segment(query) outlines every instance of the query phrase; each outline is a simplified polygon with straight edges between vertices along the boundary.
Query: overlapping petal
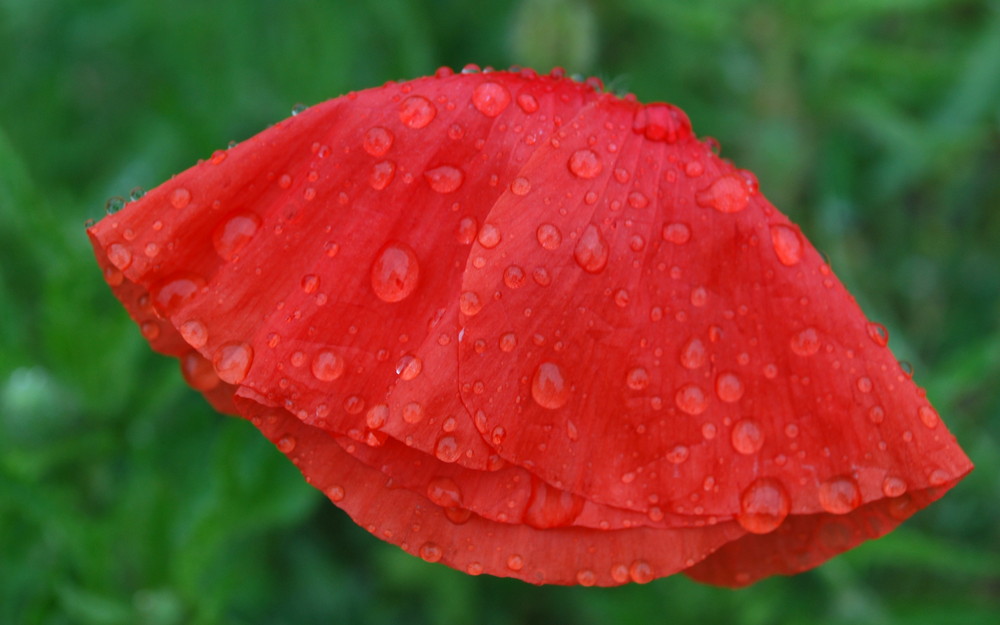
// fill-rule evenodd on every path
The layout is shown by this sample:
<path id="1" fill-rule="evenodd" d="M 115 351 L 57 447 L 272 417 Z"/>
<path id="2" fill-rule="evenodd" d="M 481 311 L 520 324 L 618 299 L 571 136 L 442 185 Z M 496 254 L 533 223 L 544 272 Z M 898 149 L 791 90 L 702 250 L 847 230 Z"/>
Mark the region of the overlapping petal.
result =
<path id="1" fill-rule="evenodd" d="M 742 585 L 771 574 L 798 572 L 886 531 L 952 487 L 972 467 L 921 392 L 893 359 L 882 327 L 869 322 L 801 232 L 761 196 L 752 175 L 722 160 L 692 134 L 687 117 L 675 107 L 602 94 L 596 85 L 526 71 L 457 75 L 444 71 L 433 77 L 372 89 L 317 105 L 173 178 L 88 230 L 106 278 L 155 350 L 179 358 L 185 379 L 220 410 L 251 419 L 329 497 L 374 534 L 424 558 L 474 573 L 514 576 L 536 583 L 620 584 L 684 571 L 711 584 Z"/>

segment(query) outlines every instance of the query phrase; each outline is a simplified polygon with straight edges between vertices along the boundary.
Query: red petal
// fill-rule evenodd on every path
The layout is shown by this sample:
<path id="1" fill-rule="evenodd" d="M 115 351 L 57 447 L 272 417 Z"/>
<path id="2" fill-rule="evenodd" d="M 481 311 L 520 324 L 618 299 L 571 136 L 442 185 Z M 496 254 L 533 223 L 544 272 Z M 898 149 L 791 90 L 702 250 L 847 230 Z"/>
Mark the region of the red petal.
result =
<path id="1" fill-rule="evenodd" d="M 693 578 L 739 586 L 769 574 L 801 571 L 890 528 L 949 489 L 972 466 L 886 347 L 885 333 L 869 322 L 800 232 L 759 194 L 752 176 L 720 160 L 693 136 L 685 114 L 666 104 L 644 106 L 571 81 L 527 72 L 432 77 L 353 94 L 315 106 L 175 177 L 88 231 L 107 280 L 156 350 L 180 358 L 183 376 L 219 409 L 251 418 L 301 468 L 308 479 L 373 533 L 427 559 L 468 570 L 549 583 L 618 584 L 689 570 Z"/>

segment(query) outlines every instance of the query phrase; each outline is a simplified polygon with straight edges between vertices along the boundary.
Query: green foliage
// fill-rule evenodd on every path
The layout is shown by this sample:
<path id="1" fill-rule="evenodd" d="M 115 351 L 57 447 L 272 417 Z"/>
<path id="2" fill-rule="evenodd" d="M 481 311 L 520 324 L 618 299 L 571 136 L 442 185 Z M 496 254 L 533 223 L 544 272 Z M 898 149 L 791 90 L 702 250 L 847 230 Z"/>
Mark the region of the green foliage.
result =
<path id="1" fill-rule="evenodd" d="M 662 0 L 469 2 L 446 0 L 144 2 L 140 1 L 0 1 L 0 431 L 0 622 L 34 624 L 312 623 L 644 623 L 669 621 L 745 623 L 995 623 L 1000 614 L 1000 260 L 1000 4 L 987 1 L 912 0 L 667 2 Z M 947 497 L 892 534 L 796 578 L 771 579 L 738 593 L 700 586 L 680 577 L 619 589 L 535 588 L 515 581 L 470 577 L 413 558 L 369 536 L 323 500 L 247 423 L 215 415 L 181 380 L 174 365 L 153 355 L 103 284 L 83 232 L 83 220 L 101 216 L 106 198 L 154 186 L 230 140 L 240 140 L 287 115 L 293 105 L 469 62 L 497 66 L 561 63 L 572 73 L 599 75 L 611 89 L 677 103 L 689 113 L 697 131 L 719 137 L 726 156 L 757 173 L 764 193 L 803 227 L 872 317 L 889 327 L 895 353 L 908 362 L 979 468 Z"/>

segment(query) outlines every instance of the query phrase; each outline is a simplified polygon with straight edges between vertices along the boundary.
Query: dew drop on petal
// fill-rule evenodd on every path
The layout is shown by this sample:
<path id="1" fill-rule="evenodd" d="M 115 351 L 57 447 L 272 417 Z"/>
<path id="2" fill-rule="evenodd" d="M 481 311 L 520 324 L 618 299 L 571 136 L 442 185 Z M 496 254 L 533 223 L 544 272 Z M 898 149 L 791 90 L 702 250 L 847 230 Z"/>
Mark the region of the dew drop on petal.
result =
<path id="1" fill-rule="evenodd" d="M 511 100 L 511 95 L 508 89 L 502 85 L 494 82 L 484 82 L 476 87 L 473 92 L 472 98 L 472 102 L 474 106 L 479 112 L 488 117 L 493 118 L 501 114 L 507 107 Z"/>
<path id="2" fill-rule="evenodd" d="M 443 508 L 451 508 L 460 506 L 462 502 L 462 494 L 460 488 L 452 479 L 445 477 L 435 477 L 430 480 L 426 489 L 427 496 L 430 501 Z"/>
<path id="3" fill-rule="evenodd" d="M 345 363 L 344 359 L 332 350 L 321 350 L 314 355 L 311 365 L 311 371 L 314 377 L 318 380 L 327 382 L 335 380 L 341 377 L 345 368 Z"/>
<path id="4" fill-rule="evenodd" d="M 211 362 L 195 350 L 191 350 L 180 359 L 181 372 L 186 382 L 194 389 L 203 392 L 211 390 L 217 387 L 221 382 L 213 367 Z"/>
<path id="5" fill-rule="evenodd" d="M 629 566 L 629 574 L 632 581 L 639 584 L 645 584 L 651 582 L 655 577 L 651 565 L 647 562 L 643 560 L 636 560 Z"/>
<path id="6" fill-rule="evenodd" d="M 335 485 L 328 488 L 325 492 L 328 498 L 333 502 L 338 502 L 343 500 L 346 494 L 344 488 L 338 485 Z"/>
<path id="7" fill-rule="evenodd" d="M 509 569 L 513 571 L 519 571 L 523 568 L 524 564 L 522 556 L 515 554 L 511 554 L 507 559 L 506 564 Z"/>
<path id="8" fill-rule="evenodd" d="M 517 265 L 510 265 L 504 270 L 503 277 L 504 284 L 509 288 L 514 289 L 522 287 L 526 281 L 526 275 L 523 268 Z"/>
<path id="9" fill-rule="evenodd" d="M 369 185 L 376 190 L 383 190 L 391 183 L 394 177 L 396 166 L 393 161 L 387 160 L 375 164 L 372 168 L 369 177 Z"/>
<path id="10" fill-rule="evenodd" d="M 571 390 L 566 378 L 565 374 L 560 366 L 551 362 L 542 362 L 535 370 L 531 384 L 531 394 L 536 403 L 544 408 L 554 410 L 562 407 L 569 401 Z"/>
<path id="11" fill-rule="evenodd" d="M 462 171 L 455 167 L 444 165 L 429 170 L 424 173 L 424 176 L 431 188 L 436 192 L 444 194 L 454 192 L 462 185 L 464 178 Z"/>
<path id="12" fill-rule="evenodd" d="M 750 194 L 742 177 L 737 174 L 727 174 L 716 179 L 710 186 L 696 194 L 696 202 L 703 207 L 713 208 L 723 213 L 735 213 L 745 209 L 749 201 Z"/>
<path id="13" fill-rule="evenodd" d="M 412 380 L 419 376 L 422 370 L 422 360 L 412 354 L 404 354 L 399 360 L 396 365 L 395 370 L 402 380 L 408 381 Z"/>
<path id="14" fill-rule="evenodd" d="M 499 228 L 495 225 L 487 222 L 480 230 L 477 237 L 478 243 L 484 248 L 491 249 L 497 246 L 500 242 L 502 238 Z"/>
<path id="15" fill-rule="evenodd" d="M 443 549 L 435 543 L 431 542 L 426 542 L 419 549 L 419 556 L 424 560 L 432 563 L 440 561 L 443 556 Z"/>
<path id="16" fill-rule="evenodd" d="M 938 426 L 939 420 L 938 412 L 929 406 L 921 406 L 918 410 L 918 415 L 921 421 L 927 428 L 932 429 Z"/>
<path id="17" fill-rule="evenodd" d="M 225 343 L 217 348 L 213 355 L 213 365 L 217 374 L 222 381 L 231 384 L 238 384 L 246 378 L 253 360 L 253 350 L 250 345 L 244 342 L 234 341 Z"/>
<path id="18" fill-rule="evenodd" d="M 419 278 L 419 263 L 415 253 L 408 245 L 400 242 L 390 242 L 381 249 L 371 267 L 370 280 L 374 292 L 379 299 L 389 303 L 398 302 L 410 296 L 418 286 Z"/>
<path id="19" fill-rule="evenodd" d="M 459 300 L 459 306 L 462 314 L 468 316 L 474 316 L 482 310 L 483 304 L 479 295 L 476 292 L 469 291 L 461 293 Z"/>
<path id="20" fill-rule="evenodd" d="M 524 177 L 517 177 L 511 182 L 510 187 L 511 192 L 516 195 L 521 196 L 527 195 L 531 189 L 530 181 Z"/>
<path id="21" fill-rule="evenodd" d="M 536 231 L 536 237 L 538 242 L 544 249 L 551 250 L 555 250 L 561 245 L 562 239 L 562 234 L 558 227 L 550 223 L 542 223 Z"/>
<path id="22" fill-rule="evenodd" d="M 452 463 L 459 459 L 461 452 L 457 441 L 454 436 L 447 435 L 439 438 L 435 446 L 435 456 L 443 462 Z"/>
<path id="23" fill-rule="evenodd" d="M 873 342 L 880 347 L 884 347 L 888 344 L 889 338 L 888 332 L 884 325 L 874 322 L 869 322 L 866 327 L 869 336 Z"/>
<path id="24" fill-rule="evenodd" d="M 574 250 L 574 257 L 578 265 L 589 273 L 600 273 L 607 265 L 609 254 L 609 247 L 597 227 L 593 224 L 588 224 L 580 237 Z"/>
<path id="25" fill-rule="evenodd" d="M 790 343 L 791 350 L 796 354 L 800 356 L 807 356 L 812 355 L 818 352 L 820 347 L 820 341 L 817 331 L 813 328 L 809 327 L 804 329 L 792 336 Z"/>
<path id="26" fill-rule="evenodd" d="M 594 571 L 587 569 L 580 569 L 576 575 L 577 582 L 582 586 L 587 587 L 591 587 L 595 585 L 597 581 L 597 577 Z"/>
<path id="27" fill-rule="evenodd" d="M 363 143 L 364 150 L 369 154 L 376 157 L 384 156 L 392 146 L 394 139 L 393 134 L 388 129 L 377 126 L 368 130 L 365 135 Z"/>
<path id="28" fill-rule="evenodd" d="M 170 202 L 173 207 L 177 209 L 183 209 L 191 202 L 191 194 L 189 190 L 183 187 L 177 187 L 170 193 Z"/>
<path id="29" fill-rule="evenodd" d="M 702 341 L 696 337 L 692 337 L 682 348 L 679 356 L 680 362 L 686 369 L 696 369 L 704 365 L 707 360 L 707 351 Z"/>
<path id="30" fill-rule="evenodd" d="M 601 173 L 603 166 L 597 154 L 589 149 L 582 149 L 573 153 L 568 162 L 569 170 L 578 177 L 584 179 L 592 179 L 596 177 Z"/>
<path id="31" fill-rule="evenodd" d="M 683 412 L 690 415 L 697 415 L 703 413 L 707 408 L 707 400 L 703 391 L 700 387 L 694 384 L 685 384 L 678 389 L 675 395 L 675 402 L 678 408 Z"/>
<path id="32" fill-rule="evenodd" d="M 650 382 L 649 375 L 646 369 L 642 367 L 636 367 L 629 370 L 626 375 L 626 384 L 631 390 L 640 391 L 644 390 L 648 387 Z"/>
<path id="33" fill-rule="evenodd" d="M 527 93 L 522 93 L 518 95 L 516 100 L 518 105 L 525 113 L 530 114 L 534 113 L 540 108 L 536 98 L 532 95 Z"/>
<path id="34" fill-rule="evenodd" d="M 402 411 L 402 417 L 405 422 L 411 424 L 416 424 L 421 422 L 424 417 L 424 411 L 422 405 L 416 402 L 410 402 L 403 406 Z"/>
<path id="35" fill-rule="evenodd" d="M 686 224 L 680 223 L 671 223 L 663 226 L 662 231 L 662 238 L 666 241 L 678 245 L 682 245 L 686 243 L 690 240 L 691 236 L 690 228 Z"/>
<path id="36" fill-rule="evenodd" d="M 750 455 L 759 451 L 763 445 L 764 439 L 764 435 L 758 423 L 751 419 L 742 419 L 734 424 L 731 434 L 731 444 L 736 452 L 746 455 Z"/>
<path id="37" fill-rule="evenodd" d="M 838 476 L 821 483 L 818 492 L 819 503 L 824 510 L 833 514 L 846 514 L 856 509 L 861 504 L 861 495 L 857 484 L 852 478 L 845 476 Z"/>
<path id="38" fill-rule="evenodd" d="M 206 326 L 201 322 L 197 320 L 188 320 L 180 325 L 179 330 L 182 338 L 193 348 L 198 349 L 202 347 L 207 343 L 208 337 L 208 332 Z"/>
<path id="39" fill-rule="evenodd" d="M 125 245 L 118 243 L 113 243 L 107 247 L 106 254 L 109 261 L 118 269 L 123 271 L 131 265 L 133 260 L 131 252 Z"/>
<path id="40" fill-rule="evenodd" d="M 793 228 L 785 225 L 775 225 L 770 227 L 771 240 L 776 254 L 780 262 L 786 266 L 795 266 L 801 261 L 802 251 L 802 244 L 798 234 Z"/>
<path id="41" fill-rule="evenodd" d="M 195 297 L 205 285 L 204 279 L 194 274 L 179 274 L 168 278 L 151 289 L 152 302 L 155 308 L 165 316 L 172 314 L 175 310 Z"/>
<path id="42" fill-rule="evenodd" d="M 399 118 L 404 125 L 412 129 L 420 129 L 425 127 L 432 122 L 436 115 L 437 111 L 434 105 L 423 96 L 415 95 L 409 97 L 400 104 L 399 113 Z"/>
<path id="43" fill-rule="evenodd" d="M 882 492 L 888 497 L 898 497 L 904 495 L 907 489 L 907 484 L 902 478 L 894 476 L 886 476 L 882 483 Z"/>
<path id="44" fill-rule="evenodd" d="M 742 397 L 744 393 L 744 387 L 742 382 L 738 375 L 732 372 L 723 372 L 718 375 L 716 379 L 716 393 L 722 401 L 731 403 L 739 401 Z"/>
<path id="45" fill-rule="evenodd" d="M 790 501 L 787 493 L 779 481 L 773 478 L 758 478 L 747 487 L 740 496 L 740 511 L 737 516 L 737 520 L 741 526 L 749 532 L 756 534 L 766 534 L 778 528 L 788 515 L 790 510 Z"/>
<path id="46" fill-rule="evenodd" d="M 515 334 L 510 332 L 504 334 L 499 338 L 498 345 L 499 349 L 503 352 L 508 353 L 512 352 L 517 347 L 517 338 Z"/>
<path id="47" fill-rule="evenodd" d="M 275 443 L 279 451 L 286 454 L 293 452 L 297 443 L 295 437 L 288 435 L 284 435 Z"/>

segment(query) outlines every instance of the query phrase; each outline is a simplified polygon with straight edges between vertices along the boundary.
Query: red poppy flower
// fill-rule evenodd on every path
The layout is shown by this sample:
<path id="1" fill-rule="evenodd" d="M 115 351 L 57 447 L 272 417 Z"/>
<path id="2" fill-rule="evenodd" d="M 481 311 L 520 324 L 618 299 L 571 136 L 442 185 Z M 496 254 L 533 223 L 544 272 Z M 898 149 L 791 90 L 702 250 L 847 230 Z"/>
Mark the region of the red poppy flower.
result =
<path id="1" fill-rule="evenodd" d="M 178 175 L 88 230 L 105 277 L 155 350 L 179 358 L 184 378 L 219 410 L 249 418 L 324 493 L 370 532 L 420 557 L 475 574 L 511 576 L 535 583 L 614 585 L 682 572 L 707 583 L 739 586 L 769 575 L 801 572 L 869 538 L 882 535 L 953 486 L 972 467 L 934 409 L 891 354 L 885 328 L 869 321 L 801 232 L 760 194 L 753 175 L 719 158 L 693 135 L 686 114 L 669 104 L 643 104 L 602 92 L 599 84 L 524 71 L 454 75 L 444 69 L 435 76 L 352 94 L 312 107 Z"/>

